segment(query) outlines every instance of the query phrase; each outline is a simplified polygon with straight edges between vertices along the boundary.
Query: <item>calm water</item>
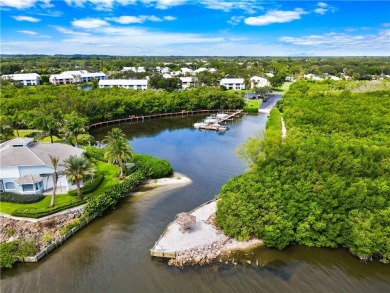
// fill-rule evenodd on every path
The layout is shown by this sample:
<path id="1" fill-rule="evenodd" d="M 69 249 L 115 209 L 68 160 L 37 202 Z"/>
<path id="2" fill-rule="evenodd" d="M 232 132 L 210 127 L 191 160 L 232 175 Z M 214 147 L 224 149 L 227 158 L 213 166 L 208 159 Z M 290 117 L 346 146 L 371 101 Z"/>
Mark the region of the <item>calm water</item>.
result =
<path id="1" fill-rule="evenodd" d="M 21 264 L 17 268 L 3 272 L 1 278 L 1 292 L 189 292 L 390 292 L 390 268 L 378 262 L 362 263 L 343 249 L 332 250 L 295 246 L 282 251 L 264 248 L 259 248 L 252 251 L 233 255 L 238 265 L 217 264 L 205 267 L 191 267 L 183 269 L 168 266 L 165 260 L 150 258 L 149 250 L 165 228 L 174 218 L 177 213 L 190 210 L 217 195 L 221 187 L 228 179 L 245 171 L 245 166 L 234 156 L 234 151 L 246 138 L 263 129 L 266 121 L 266 115 L 248 116 L 241 120 L 230 124 L 231 129 L 223 135 L 193 129 L 192 125 L 199 117 L 161 119 L 144 123 L 122 126 L 136 152 L 149 154 L 170 160 L 176 171 L 181 172 L 192 178 L 193 184 L 182 188 L 156 194 L 148 193 L 127 198 L 121 203 L 117 209 L 94 221 L 87 227 L 37 264 Z M 108 128 L 94 134 L 98 140 L 103 138 Z M 248 265 L 247 260 L 253 261 Z"/>

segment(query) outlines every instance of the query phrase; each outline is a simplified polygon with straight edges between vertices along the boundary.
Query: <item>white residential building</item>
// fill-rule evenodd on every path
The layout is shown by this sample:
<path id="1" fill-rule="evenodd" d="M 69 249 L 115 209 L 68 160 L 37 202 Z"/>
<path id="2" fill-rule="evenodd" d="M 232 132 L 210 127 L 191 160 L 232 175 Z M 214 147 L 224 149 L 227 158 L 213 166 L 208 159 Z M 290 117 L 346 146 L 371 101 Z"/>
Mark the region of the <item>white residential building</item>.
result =
<path id="1" fill-rule="evenodd" d="M 220 85 L 222 85 L 226 87 L 227 89 L 240 90 L 244 90 L 245 88 L 244 78 L 225 78 L 220 81 Z"/>
<path id="2" fill-rule="evenodd" d="M 197 69 L 193 72 L 195 73 L 199 73 L 202 72 L 207 71 L 207 68 L 203 67 L 201 67 Z"/>
<path id="3" fill-rule="evenodd" d="M 128 89 L 141 90 L 146 90 L 148 86 L 148 82 L 146 79 L 142 80 L 129 80 L 117 79 L 113 79 L 111 80 L 100 80 L 98 84 L 99 88 L 111 88 L 115 86 Z"/>
<path id="4" fill-rule="evenodd" d="M 39 85 L 40 83 L 40 75 L 39 75 L 36 73 L 24 73 L 22 74 L 18 74 L 2 75 L 1 79 L 11 79 L 19 82 L 25 86 L 34 85 Z"/>
<path id="5" fill-rule="evenodd" d="M 137 71 L 136 67 L 123 67 L 122 72 L 128 71 L 137 72 Z"/>
<path id="6" fill-rule="evenodd" d="M 193 70 L 189 68 L 181 68 L 181 71 L 183 75 L 192 74 L 193 74 Z"/>
<path id="7" fill-rule="evenodd" d="M 172 78 L 172 75 L 171 75 L 167 73 L 166 73 L 161 76 L 164 78 Z"/>
<path id="8" fill-rule="evenodd" d="M 304 74 L 304 78 L 314 80 L 322 80 L 324 79 L 314 74 L 306 74 L 305 76 Z"/>
<path id="9" fill-rule="evenodd" d="M 87 82 L 91 81 L 95 79 L 98 80 L 102 80 L 107 79 L 107 75 L 103 72 L 99 72 L 91 73 L 85 70 L 81 70 L 77 71 L 65 71 L 60 74 L 52 75 L 50 76 L 49 81 L 54 84 L 65 84 L 81 82 Z"/>
<path id="10" fill-rule="evenodd" d="M 172 70 L 168 67 L 164 67 L 162 68 L 161 68 L 160 72 L 163 74 L 168 73 Z"/>
<path id="11" fill-rule="evenodd" d="M 138 67 L 137 70 L 138 73 L 142 73 L 146 72 L 145 68 L 143 67 Z"/>
<path id="12" fill-rule="evenodd" d="M 208 71 L 211 73 L 214 73 L 218 70 L 214 68 L 210 68 Z"/>
<path id="13" fill-rule="evenodd" d="M 195 87 L 198 81 L 199 80 L 195 77 L 180 77 L 181 82 L 182 84 L 182 88 L 185 89 Z"/>
<path id="14" fill-rule="evenodd" d="M 53 168 L 51 162 L 50 155 L 59 158 L 59 170 L 60 174 L 63 170 L 62 163 L 67 159 L 71 156 L 81 156 L 84 152 L 84 150 L 68 145 L 59 143 L 38 143 L 33 141 L 33 138 L 19 138 L 19 137 L 0 144 L 0 192 L 7 192 L 27 194 L 40 194 L 47 191 L 53 187 Z M 77 188 L 76 186 L 68 182 L 66 175 L 60 175 L 57 182 L 57 192 L 65 193 L 69 190 Z"/>
<path id="15" fill-rule="evenodd" d="M 250 78 L 251 84 L 251 88 L 258 88 L 268 86 L 270 86 L 270 82 L 265 78 L 257 76 L 254 76 Z"/>
<path id="16" fill-rule="evenodd" d="M 274 78 L 274 74 L 270 72 L 269 73 L 265 73 L 265 75 L 272 78 L 273 76 Z"/>

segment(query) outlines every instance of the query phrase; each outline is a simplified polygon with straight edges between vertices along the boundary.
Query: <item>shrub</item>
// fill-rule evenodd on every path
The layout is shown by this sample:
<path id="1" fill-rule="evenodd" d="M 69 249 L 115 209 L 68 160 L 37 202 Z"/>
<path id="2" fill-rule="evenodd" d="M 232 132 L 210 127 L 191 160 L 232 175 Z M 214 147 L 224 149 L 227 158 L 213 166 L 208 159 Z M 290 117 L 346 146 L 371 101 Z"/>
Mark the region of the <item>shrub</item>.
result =
<path id="1" fill-rule="evenodd" d="M 78 218 L 61 228 L 60 230 L 63 235 L 67 233 L 72 229 L 75 227 L 79 226 L 80 225 L 82 221 L 81 218 Z"/>
<path id="2" fill-rule="evenodd" d="M 100 175 L 100 174 L 96 176 L 91 183 L 86 185 L 81 188 L 81 192 L 83 196 L 84 195 L 94 192 L 100 185 L 103 181 L 104 179 L 104 175 Z M 77 188 L 76 190 L 72 190 L 68 192 L 68 195 L 77 196 Z"/>
<path id="3" fill-rule="evenodd" d="M 148 155 L 142 154 L 136 154 L 134 158 L 134 163 L 141 168 L 146 169 L 150 169 L 151 173 L 150 177 L 153 179 L 156 179 L 165 177 L 169 176 L 173 174 L 173 168 L 170 163 L 166 160 L 161 159 L 153 157 Z"/>
<path id="4" fill-rule="evenodd" d="M 44 195 L 42 194 L 22 194 L 6 192 L 2 192 L 4 193 L 0 193 L 0 202 L 4 202 L 23 203 L 34 203 L 40 201 L 44 198 Z"/>
<path id="5" fill-rule="evenodd" d="M 130 177 L 126 178 L 120 182 L 111 187 L 108 191 L 93 198 L 89 200 L 84 209 L 85 214 L 90 217 L 101 215 L 105 210 L 109 208 L 114 209 L 117 203 L 120 199 L 124 197 L 135 187 L 144 181 L 147 177 L 143 170 L 136 170 Z"/>
<path id="6" fill-rule="evenodd" d="M 74 207 L 84 203 L 76 199 L 73 200 L 63 205 L 56 206 L 53 208 L 40 208 L 28 207 L 24 207 L 17 209 L 11 213 L 14 216 L 23 217 L 38 218 L 56 213 L 66 209 Z"/>
<path id="7" fill-rule="evenodd" d="M 20 259 L 22 259 L 27 256 L 32 255 L 36 253 L 36 244 L 33 242 L 26 242 L 19 240 L 11 242 L 5 243 L 0 244 L 0 268 L 11 268 L 14 263 Z"/>
<path id="8" fill-rule="evenodd" d="M 44 233 L 44 234 L 41 239 L 42 242 L 46 243 L 50 243 L 52 238 L 53 238 L 54 234 L 50 230 L 46 230 Z"/>
<path id="9" fill-rule="evenodd" d="M 104 159 L 104 153 L 105 149 L 103 148 L 99 148 L 92 146 L 85 146 L 82 148 L 86 151 L 85 156 L 90 159 L 92 158 L 97 160 L 100 161 L 106 162 L 108 161 Z"/>
<path id="10" fill-rule="evenodd" d="M 258 112 L 258 108 L 256 107 L 244 106 L 243 108 L 244 112 L 251 113 L 256 113 Z"/>

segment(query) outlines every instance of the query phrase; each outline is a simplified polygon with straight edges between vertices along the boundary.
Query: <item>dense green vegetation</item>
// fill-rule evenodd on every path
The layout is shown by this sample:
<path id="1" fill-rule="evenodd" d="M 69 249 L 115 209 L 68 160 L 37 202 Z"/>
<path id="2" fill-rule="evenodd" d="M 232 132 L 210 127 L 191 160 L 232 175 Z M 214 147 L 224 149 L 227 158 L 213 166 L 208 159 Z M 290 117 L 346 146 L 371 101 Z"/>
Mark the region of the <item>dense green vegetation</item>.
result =
<path id="1" fill-rule="evenodd" d="M 0 202 L 4 202 L 21 203 L 34 203 L 39 201 L 43 199 L 44 197 L 44 195 L 40 194 L 19 194 L 8 192 L 3 192 L 1 193 L 0 194 Z"/>
<path id="2" fill-rule="evenodd" d="M 156 113 L 174 112 L 183 110 L 208 109 L 235 109 L 243 107 L 244 101 L 241 94 L 234 92 L 225 92 L 215 88 L 205 87 L 187 91 L 170 93 L 165 91 L 137 91 L 118 88 L 96 89 L 88 91 L 78 90 L 75 85 L 61 86 L 46 86 L 18 88 L 11 86 L 2 86 L 0 103 L 1 115 L 7 120 L 1 124 L 15 125 L 14 121 L 18 121 L 18 128 L 33 128 L 43 130 L 53 135 L 59 134 L 57 130 L 65 130 L 73 125 L 66 126 L 66 121 L 73 121 L 88 118 L 88 123 L 126 117 L 130 115 L 146 115 Z M 70 113 L 73 115 L 67 119 L 65 113 Z M 43 125 L 49 129 L 44 129 Z"/>
<path id="3" fill-rule="evenodd" d="M 0 268 L 11 268 L 14 263 L 20 259 L 22 259 L 27 256 L 34 254 L 36 251 L 36 244 L 33 242 L 27 242 L 20 240 L 0 244 Z"/>
<path id="4" fill-rule="evenodd" d="M 134 158 L 134 162 L 136 165 L 136 167 L 140 167 L 144 169 L 147 169 L 150 174 L 150 178 L 155 179 L 172 176 L 173 172 L 173 168 L 171 164 L 166 160 L 161 159 L 144 154 L 136 154 Z"/>
<path id="5" fill-rule="evenodd" d="M 279 123 L 270 117 L 265 138 L 257 143 L 262 150 L 256 157 L 250 171 L 229 181 L 222 189 L 218 202 L 217 221 L 227 235 L 242 239 L 247 239 L 253 236 L 263 239 L 266 246 L 282 249 L 291 244 L 301 244 L 311 246 L 336 248 L 344 245 L 354 254 L 365 260 L 376 256 L 386 263 L 390 261 L 390 117 L 390 91 L 358 92 L 345 91 L 345 82 L 323 82 L 319 83 L 302 81 L 293 84 L 280 105 L 288 132 L 285 140 L 281 140 Z"/>
<path id="6" fill-rule="evenodd" d="M 84 209 L 85 214 L 90 217 L 102 215 L 103 212 L 109 208 L 114 209 L 120 199 L 127 196 L 130 191 L 149 177 L 149 174 L 142 169 L 139 169 L 131 175 L 116 184 L 104 193 L 101 194 L 89 200 Z"/>

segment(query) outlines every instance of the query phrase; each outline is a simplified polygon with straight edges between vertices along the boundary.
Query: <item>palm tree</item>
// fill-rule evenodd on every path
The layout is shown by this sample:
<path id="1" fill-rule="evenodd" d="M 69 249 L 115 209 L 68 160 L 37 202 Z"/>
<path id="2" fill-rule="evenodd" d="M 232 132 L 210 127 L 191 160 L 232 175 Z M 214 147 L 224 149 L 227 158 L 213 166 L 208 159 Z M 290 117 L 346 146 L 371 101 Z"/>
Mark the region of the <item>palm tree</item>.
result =
<path id="1" fill-rule="evenodd" d="M 113 128 L 104 139 L 104 142 L 107 146 L 104 154 L 104 158 L 108 160 L 108 163 L 113 164 L 118 164 L 120 168 L 120 177 L 123 177 L 123 164 L 133 159 L 134 157 L 134 153 L 121 129 L 117 128 Z"/>
<path id="2" fill-rule="evenodd" d="M 75 146 L 78 147 L 78 138 L 77 138 L 79 134 L 85 133 L 88 127 L 87 126 L 88 120 L 79 116 L 77 113 L 73 112 L 72 113 L 65 116 L 65 123 L 64 128 L 65 136 L 70 137 L 74 137 L 75 141 Z"/>
<path id="3" fill-rule="evenodd" d="M 53 175 L 53 188 L 51 200 L 49 208 L 50 207 L 54 207 L 54 203 L 56 191 L 58 178 L 58 177 L 59 157 L 57 157 L 49 155 L 53 169 L 54 169 L 53 172 L 52 177 Z"/>
<path id="4" fill-rule="evenodd" d="M 83 198 L 81 192 L 80 183 L 82 179 L 89 175 L 93 175 L 95 173 L 95 169 L 92 163 L 82 156 L 78 157 L 79 156 L 70 156 L 68 159 L 64 160 L 64 164 L 61 165 L 65 167 L 65 168 L 64 172 L 68 178 L 70 180 L 76 184 L 77 188 L 78 199 L 83 201 Z"/>

